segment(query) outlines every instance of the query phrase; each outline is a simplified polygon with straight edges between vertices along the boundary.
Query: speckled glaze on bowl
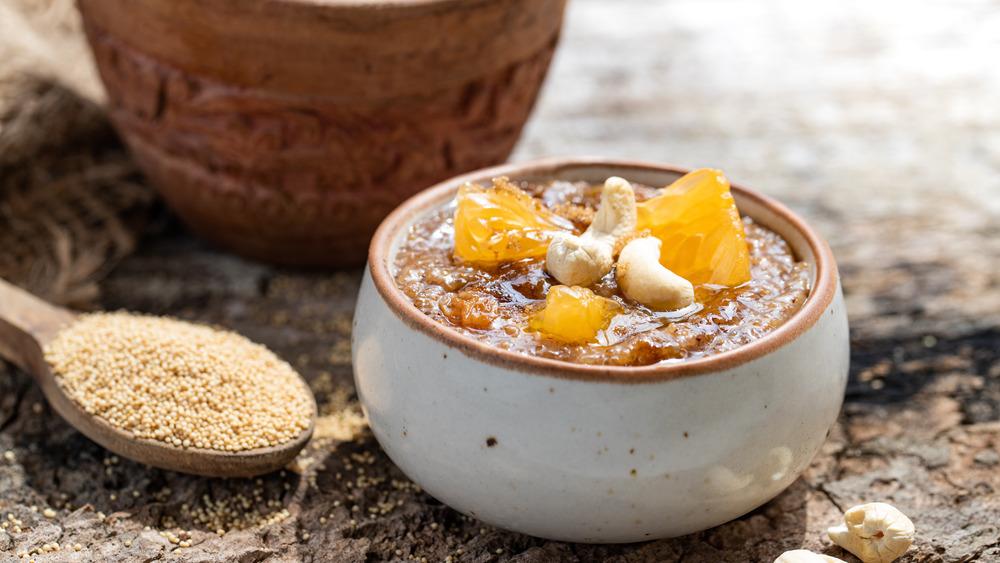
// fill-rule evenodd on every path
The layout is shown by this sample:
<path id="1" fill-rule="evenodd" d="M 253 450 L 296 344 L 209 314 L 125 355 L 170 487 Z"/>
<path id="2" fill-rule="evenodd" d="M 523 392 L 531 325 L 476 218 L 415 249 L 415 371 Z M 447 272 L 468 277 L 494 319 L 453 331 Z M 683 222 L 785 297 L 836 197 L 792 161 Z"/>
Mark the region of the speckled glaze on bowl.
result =
<path id="1" fill-rule="evenodd" d="M 363 264 L 371 235 L 381 221 L 397 204 L 424 187 L 469 170 L 504 162 L 511 151 L 530 112 L 556 46 L 566 0 L 78 0 L 86 31 L 108 98 L 111 119 L 137 162 L 173 210 L 196 232 L 222 246 L 255 259 L 298 266 L 335 267 Z"/>
<path id="2" fill-rule="evenodd" d="M 509 165 L 479 171 L 443 182 L 411 198 L 385 220 L 375 235 L 355 315 L 353 350 L 357 391 L 376 438 L 393 461 L 427 492 L 459 511 L 498 527 L 551 539 L 582 542 L 630 542 L 681 535 L 716 526 L 760 506 L 791 484 L 815 457 L 840 410 L 848 372 L 849 348 L 847 319 L 832 251 L 813 228 L 777 201 L 737 185 L 732 190 L 741 212 L 784 236 L 799 258 L 811 263 L 812 291 L 802 309 L 778 329 L 753 343 L 713 356 L 670 365 L 639 367 L 586 366 L 512 354 L 451 331 L 420 313 L 394 285 L 392 262 L 409 225 L 449 202 L 464 181 L 486 182 L 499 175 L 532 180 L 562 179 L 601 182 L 611 175 L 654 186 L 667 185 L 686 171 L 661 164 L 593 159 L 556 159 Z"/>

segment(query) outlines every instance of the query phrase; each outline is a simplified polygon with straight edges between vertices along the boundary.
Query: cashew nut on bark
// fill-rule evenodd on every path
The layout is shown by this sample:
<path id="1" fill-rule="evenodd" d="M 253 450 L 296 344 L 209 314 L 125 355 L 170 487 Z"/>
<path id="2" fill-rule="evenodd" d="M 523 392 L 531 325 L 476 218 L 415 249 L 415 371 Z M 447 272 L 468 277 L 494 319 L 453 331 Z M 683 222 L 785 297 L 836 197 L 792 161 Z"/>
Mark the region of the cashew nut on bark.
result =
<path id="1" fill-rule="evenodd" d="M 877 502 L 852 507 L 845 514 L 845 525 L 828 528 L 828 534 L 833 542 L 852 553 L 865 563 L 887 563 L 896 559 L 904 553 L 913 542 L 914 527 L 911 521 L 897 509 L 888 504 Z"/>
<path id="2" fill-rule="evenodd" d="M 786 551 L 777 558 L 773 563 L 846 563 L 842 560 L 834 557 L 816 553 L 802 549 L 796 550 Z"/>
<path id="3" fill-rule="evenodd" d="M 614 250 L 619 241 L 634 231 L 637 223 L 635 195 L 631 186 L 626 180 L 618 177 L 609 177 L 602 188 L 602 201 L 591 224 L 581 236 L 558 234 L 550 241 L 546 256 L 546 268 L 559 282 L 568 286 L 588 286 L 594 284 L 611 271 L 614 264 Z"/>
<path id="4" fill-rule="evenodd" d="M 617 263 L 616 277 L 619 287 L 627 297 L 649 307 L 664 310 L 677 310 L 692 304 L 694 300 L 694 289 L 691 283 L 663 266 L 659 263 L 661 241 L 654 237 L 644 237 L 629 242 L 621 252 Z"/>

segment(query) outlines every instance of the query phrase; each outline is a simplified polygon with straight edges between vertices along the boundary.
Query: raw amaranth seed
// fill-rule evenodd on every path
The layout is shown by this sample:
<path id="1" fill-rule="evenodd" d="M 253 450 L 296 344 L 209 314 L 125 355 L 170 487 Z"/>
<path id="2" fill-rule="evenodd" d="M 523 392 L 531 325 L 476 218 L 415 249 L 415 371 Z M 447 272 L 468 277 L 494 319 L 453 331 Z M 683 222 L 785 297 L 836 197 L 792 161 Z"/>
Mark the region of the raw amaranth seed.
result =
<path id="1" fill-rule="evenodd" d="M 308 427 L 312 411 L 307 389 L 293 368 L 268 349 L 237 334 L 169 318 L 118 312 L 81 315 L 76 323 L 60 332 L 45 350 L 45 357 L 68 395 L 85 410 L 138 437 L 160 440 L 177 446 L 236 451 L 279 445 L 296 437 Z"/>

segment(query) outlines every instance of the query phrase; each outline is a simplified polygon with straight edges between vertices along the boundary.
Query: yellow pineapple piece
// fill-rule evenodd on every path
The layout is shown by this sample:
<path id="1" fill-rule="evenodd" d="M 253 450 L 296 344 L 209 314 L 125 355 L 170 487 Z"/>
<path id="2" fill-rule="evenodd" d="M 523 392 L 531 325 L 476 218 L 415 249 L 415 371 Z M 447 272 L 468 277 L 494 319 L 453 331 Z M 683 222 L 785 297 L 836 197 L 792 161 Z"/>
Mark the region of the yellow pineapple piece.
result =
<path id="1" fill-rule="evenodd" d="M 637 231 L 645 229 L 662 241 L 660 261 L 662 265 L 695 285 L 712 284 L 735 286 L 750 281 L 749 253 L 742 221 L 731 193 L 729 183 L 719 170 L 702 169 L 687 174 L 662 190 L 657 196 L 637 204 Z"/>
<path id="2" fill-rule="evenodd" d="M 491 187 L 485 189 L 473 183 L 465 183 L 458 192 L 454 223 L 455 233 L 455 254 L 460 260 L 486 265 L 494 265 L 528 258 L 543 257 L 546 253 L 550 239 L 555 232 L 574 230 L 572 223 L 548 210 L 539 202 L 504 178 L 496 178 Z"/>
<path id="3" fill-rule="evenodd" d="M 577 286 L 556 285 L 549 289 L 543 308 L 533 314 L 529 322 L 529 330 L 539 332 L 560 340 L 571 343 L 594 342 L 599 332 L 606 329 L 610 321 L 620 310 L 620 305 L 614 301 L 597 295 L 588 288 Z"/>

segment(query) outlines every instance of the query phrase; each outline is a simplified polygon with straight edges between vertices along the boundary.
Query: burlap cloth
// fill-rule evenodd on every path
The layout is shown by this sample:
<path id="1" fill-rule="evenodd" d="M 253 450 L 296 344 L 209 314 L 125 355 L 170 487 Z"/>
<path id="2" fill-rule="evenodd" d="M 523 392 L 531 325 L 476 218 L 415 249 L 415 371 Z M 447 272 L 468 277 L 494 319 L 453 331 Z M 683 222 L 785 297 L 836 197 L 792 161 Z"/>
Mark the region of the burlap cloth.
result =
<path id="1" fill-rule="evenodd" d="M 83 307 L 98 295 L 96 281 L 133 248 L 145 229 L 156 200 L 115 137 L 101 108 L 103 93 L 86 44 L 73 0 L 3 0 L 0 4 L 0 276 L 52 302 Z"/>

